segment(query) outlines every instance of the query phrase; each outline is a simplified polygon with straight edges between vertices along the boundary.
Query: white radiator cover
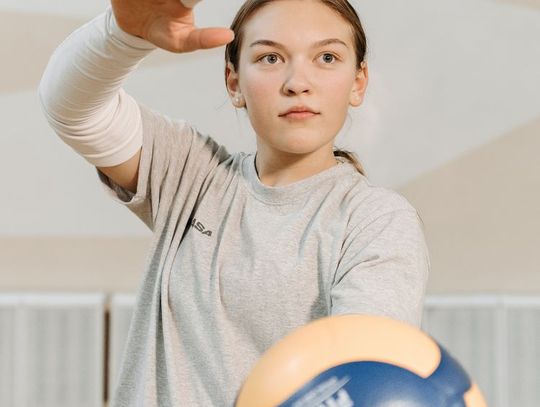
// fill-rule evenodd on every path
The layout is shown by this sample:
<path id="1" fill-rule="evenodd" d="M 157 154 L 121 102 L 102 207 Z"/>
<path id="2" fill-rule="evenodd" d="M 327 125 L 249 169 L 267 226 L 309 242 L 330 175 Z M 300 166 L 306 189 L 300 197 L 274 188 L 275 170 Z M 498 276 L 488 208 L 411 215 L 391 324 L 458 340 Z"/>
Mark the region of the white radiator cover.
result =
<path id="1" fill-rule="evenodd" d="M 426 301 L 422 329 L 431 335 L 458 359 L 481 389 L 485 396 L 490 407 L 540 407 L 540 297 L 501 295 L 462 295 L 460 296 L 429 296 Z"/>
<path id="2" fill-rule="evenodd" d="M 115 294 L 110 297 L 110 311 L 109 330 L 105 330 L 106 295 L 101 293 L 89 294 L 0 294 L 0 406 L 27 407 L 104 407 L 104 372 L 107 367 L 109 395 L 113 392 L 122 360 L 136 296 L 130 294 Z M 540 296 L 482 295 L 431 295 L 426 298 L 422 328 L 451 352 L 462 364 L 482 390 L 490 407 L 540 407 Z M 106 331 L 108 332 L 109 352 L 106 360 L 104 347 Z"/>
<path id="3" fill-rule="evenodd" d="M 2 384 L 1 405 L 20 407 L 103 407 L 104 377 L 104 316 L 105 294 L 32 294 L 11 294 L 10 301 L 0 301 L 0 306 L 2 341 L 0 359 L 12 361 L 11 367 L 2 369 L 1 382 L 11 382 L 11 386 L 6 389 Z M 11 336 L 5 332 L 12 332 Z"/>
<path id="4" fill-rule="evenodd" d="M 17 340 L 16 335 L 17 326 L 16 321 L 17 311 L 19 306 L 20 300 L 19 296 L 8 294 L 0 295 L 0 406 L 15 406 L 15 378 L 16 344 Z"/>
<path id="5" fill-rule="evenodd" d="M 506 406 L 540 407 L 540 298 L 521 298 L 505 302 L 506 340 L 505 369 L 507 386 L 506 386 Z"/>

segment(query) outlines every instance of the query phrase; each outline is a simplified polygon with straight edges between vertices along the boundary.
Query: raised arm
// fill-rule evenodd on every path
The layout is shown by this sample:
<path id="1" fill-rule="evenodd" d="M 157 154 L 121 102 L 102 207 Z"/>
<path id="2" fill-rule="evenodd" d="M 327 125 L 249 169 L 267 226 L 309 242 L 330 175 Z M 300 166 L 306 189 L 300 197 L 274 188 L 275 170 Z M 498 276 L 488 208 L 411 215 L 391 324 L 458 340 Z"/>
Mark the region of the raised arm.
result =
<path id="1" fill-rule="evenodd" d="M 137 178 L 142 146 L 142 129 L 140 112 L 137 102 L 120 87 L 127 77 L 151 51 L 158 47 L 174 52 L 189 52 L 199 49 L 224 45 L 233 39 L 232 31 L 225 28 L 212 28 L 198 29 L 193 26 L 193 11 L 177 0 L 160 1 L 140 0 L 115 0 L 107 11 L 73 32 L 54 52 L 43 75 L 39 88 L 39 95 L 45 116 L 56 133 L 79 154 L 119 185 L 133 192 L 137 190 Z"/>

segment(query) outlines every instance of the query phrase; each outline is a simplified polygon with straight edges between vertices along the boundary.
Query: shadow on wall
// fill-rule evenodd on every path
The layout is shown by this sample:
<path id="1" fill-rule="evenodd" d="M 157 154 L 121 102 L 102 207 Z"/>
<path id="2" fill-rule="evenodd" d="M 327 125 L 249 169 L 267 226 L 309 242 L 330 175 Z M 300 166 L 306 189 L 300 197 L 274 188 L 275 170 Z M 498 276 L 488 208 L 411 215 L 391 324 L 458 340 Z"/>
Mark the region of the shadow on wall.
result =
<path id="1" fill-rule="evenodd" d="M 37 89 L 40 80 L 47 63 L 54 50 L 70 33 L 85 23 L 86 19 L 81 19 L 35 13 L 26 13 L 6 11 L 1 11 L 0 17 L 0 45 L 2 52 L 2 74 L 0 78 L 0 94 Z M 160 50 L 153 53 L 143 62 L 143 66 L 152 66 L 178 62 L 179 55 Z M 20 41 L 13 41 L 14 37 Z"/>

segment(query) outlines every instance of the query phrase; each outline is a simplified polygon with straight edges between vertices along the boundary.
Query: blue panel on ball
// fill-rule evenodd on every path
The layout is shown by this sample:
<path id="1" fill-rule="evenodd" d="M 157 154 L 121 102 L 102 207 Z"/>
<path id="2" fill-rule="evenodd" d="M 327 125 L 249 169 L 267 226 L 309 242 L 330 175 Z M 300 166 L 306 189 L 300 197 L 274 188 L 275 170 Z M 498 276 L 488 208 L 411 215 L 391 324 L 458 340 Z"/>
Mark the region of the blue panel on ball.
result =
<path id="1" fill-rule="evenodd" d="M 438 344 L 441 356 L 441 360 L 437 368 L 426 380 L 430 382 L 434 387 L 438 388 L 440 392 L 445 394 L 448 401 L 445 406 L 452 407 L 465 407 L 465 404 L 463 400 L 463 395 L 470 389 L 472 384 L 469 376 L 459 362 L 450 355 L 442 345 Z"/>
<path id="2" fill-rule="evenodd" d="M 279 407 L 436 407 L 465 407 L 463 395 L 471 386 L 469 377 L 457 361 L 441 347 L 441 363 L 431 376 L 425 379 L 406 369 L 387 363 L 368 361 L 360 361 L 343 364 L 332 368 L 322 373 L 306 384 Z"/>

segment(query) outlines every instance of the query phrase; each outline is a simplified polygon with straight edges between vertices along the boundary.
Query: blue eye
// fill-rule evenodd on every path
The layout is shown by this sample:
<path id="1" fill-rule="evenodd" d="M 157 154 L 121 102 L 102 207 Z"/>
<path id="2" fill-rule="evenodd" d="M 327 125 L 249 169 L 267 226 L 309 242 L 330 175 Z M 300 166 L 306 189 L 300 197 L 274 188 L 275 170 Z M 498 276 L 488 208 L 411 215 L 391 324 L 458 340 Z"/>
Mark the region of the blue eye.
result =
<path id="1" fill-rule="evenodd" d="M 333 62 L 336 58 L 336 56 L 330 53 L 324 53 L 323 55 L 322 53 L 323 59 L 326 62 Z M 328 58 L 323 58 L 326 57 L 330 57 L 330 61 Z"/>
<path id="2" fill-rule="evenodd" d="M 276 61 L 277 63 L 278 58 L 277 54 L 268 54 L 263 56 L 257 61 L 261 61 L 265 60 L 271 64 L 271 65 L 275 64 Z M 272 61 L 275 61 L 273 62 L 269 62 L 271 61 L 267 58 L 269 57 L 272 57 Z"/>

